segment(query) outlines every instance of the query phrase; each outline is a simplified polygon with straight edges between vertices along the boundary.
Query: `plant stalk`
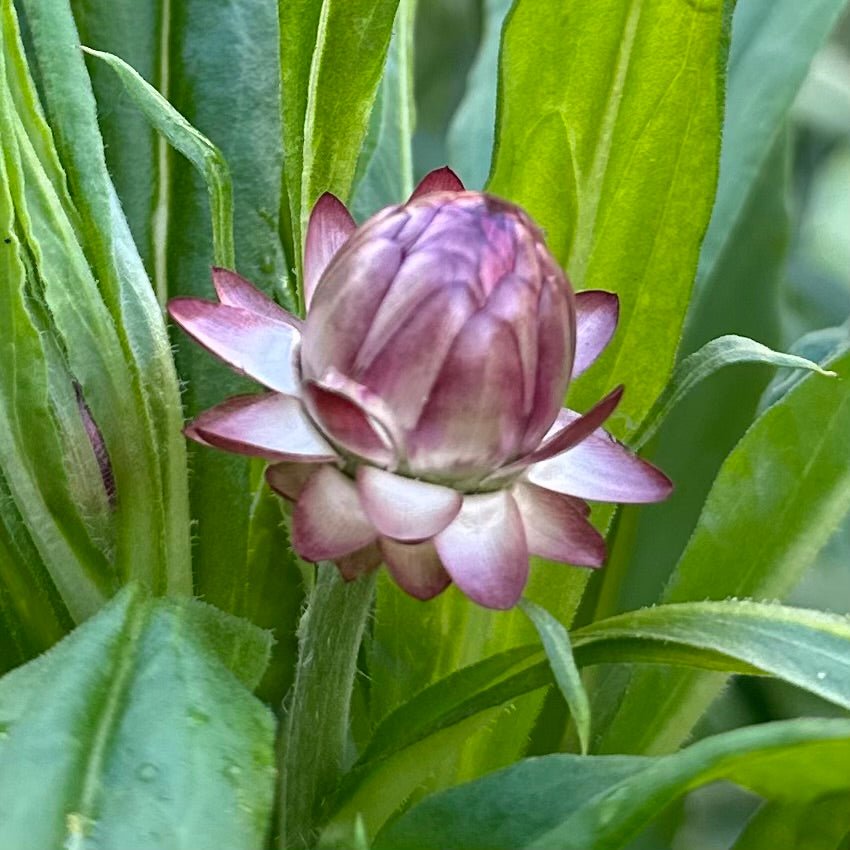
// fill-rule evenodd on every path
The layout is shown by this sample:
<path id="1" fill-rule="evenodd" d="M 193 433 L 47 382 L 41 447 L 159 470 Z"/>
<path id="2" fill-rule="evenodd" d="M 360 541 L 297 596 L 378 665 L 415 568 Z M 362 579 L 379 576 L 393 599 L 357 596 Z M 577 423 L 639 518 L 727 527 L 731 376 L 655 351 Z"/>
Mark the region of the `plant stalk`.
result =
<path id="1" fill-rule="evenodd" d="M 335 787 L 342 773 L 349 732 L 350 700 L 356 673 L 358 652 L 373 599 L 375 582 L 374 573 L 346 584 L 331 564 L 322 564 L 299 627 L 299 653 L 292 698 L 286 717 L 281 766 L 281 818 L 280 847 L 284 850 L 305 850 L 314 844 L 322 804 Z"/>

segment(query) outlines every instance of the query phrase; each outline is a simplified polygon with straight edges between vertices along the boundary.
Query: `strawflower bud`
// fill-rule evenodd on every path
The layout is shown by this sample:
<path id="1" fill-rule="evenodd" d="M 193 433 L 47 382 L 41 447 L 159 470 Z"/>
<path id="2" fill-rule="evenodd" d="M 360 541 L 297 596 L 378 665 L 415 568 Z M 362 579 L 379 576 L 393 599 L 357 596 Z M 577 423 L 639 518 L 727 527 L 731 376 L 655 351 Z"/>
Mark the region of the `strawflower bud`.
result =
<path id="1" fill-rule="evenodd" d="M 611 292 L 587 291 L 576 294 L 545 245 L 541 232 L 519 207 L 485 194 L 467 191 L 448 168 L 429 173 L 406 204 L 385 209 L 358 228 L 342 203 L 328 193 L 319 199 L 310 217 L 305 248 L 304 275 L 307 316 L 302 323 L 232 271 L 213 269 L 218 302 L 179 297 L 168 304 L 171 316 L 184 330 L 230 365 L 268 388 L 268 393 L 234 398 L 200 415 L 186 430 L 187 435 L 204 444 L 270 460 L 266 479 L 279 494 L 294 503 L 292 545 L 305 560 L 334 560 L 347 579 L 385 563 L 400 587 L 422 600 L 435 596 L 453 580 L 468 597 L 489 608 L 510 608 L 519 600 L 527 580 L 530 554 L 577 565 L 600 566 L 605 557 L 604 541 L 589 522 L 585 499 L 648 503 L 666 498 L 672 485 L 660 471 L 632 454 L 600 428 L 620 400 L 619 387 L 583 416 L 561 407 L 569 382 L 596 359 L 617 328 L 618 300 Z"/>

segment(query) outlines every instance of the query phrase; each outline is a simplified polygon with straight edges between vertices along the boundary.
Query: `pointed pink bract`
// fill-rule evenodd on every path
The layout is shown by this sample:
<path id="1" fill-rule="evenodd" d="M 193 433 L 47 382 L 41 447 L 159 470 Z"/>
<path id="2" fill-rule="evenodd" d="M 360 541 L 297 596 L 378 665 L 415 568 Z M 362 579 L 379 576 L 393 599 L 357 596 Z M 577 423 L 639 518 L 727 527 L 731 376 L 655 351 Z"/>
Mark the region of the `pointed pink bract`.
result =
<path id="1" fill-rule="evenodd" d="M 296 360 L 300 334 L 291 324 L 239 307 L 192 298 L 173 298 L 168 305 L 170 316 L 183 330 L 236 371 L 252 378 L 270 389 L 286 394 L 297 395 L 299 391 L 299 374 Z"/>
<path id="2" fill-rule="evenodd" d="M 536 451 L 518 461 L 517 467 L 533 464 L 566 452 L 577 445 L 606 421 L 617 407 L 622 397 L 624 388 L 620 386 L 599 402 L 586 414 L 578 415 L 556 430 L 550 431 L 550 435 Z"/>
<path id="3" fill-rule="evenodd" d="M 220 302 L 226 305 L 241 308 L 265 317 L 289 324 L 300 330 L 302 322 L 298 318 L 292 315 L 278 305 L 268 296 L 234 271 L 213 266 L 212 273 L 213 283 Z"/>
<path id="4" fill-rule="evenodd" d="M 433 170 L 424 176 L 415 188 L 407 202 L 412 201 L 431 193 L 448 191 L 455 192 L 464 191 L 465 187 L 455 172 L 448 165 Z"/>
<path id="5" fill-rule="evenodd" d="M 404 543 L 386 538 L 380 538 L 379 546 L 389 571 L 398 585 L 409 594 L 423 601 L 433 598 L 443 591 L 451 583 L 451 579 L 442 564 L 433 543 L 429 541 L 418 543 Z"/>
<path id="6" fill-rule="evenodd" d="M 505 609 L 513 607 L 520 599 L 528 577 L 528 552 L 522 520 L 517 506 L 509 492 L 505 490 L 487 494 L 466 496 L 459 515 L 448 527 L 434 538 L 435 547 L 446 570 L 461 590 L 474 601 L 488 608 Z"/>
<path id="7" fill-rule="evenodd" d="M 396 456 L 391 433 L 391 415 L 380 398 L 356 383 L 334 372 L 329 372 L 323 381 L 306 381 L 304 387 L 304 398 L 310 413 L 330 439 L 352 453 L 382 466 L 393 465 Z"/>
<path id="8" fill-rule="evenodd" d="M 292 541 L 293 546 L 300 556 L 308 561 L 331 560 L 356 552 L 375 541 L 377 533 L 362 510 L 355 483 L 332 465 L 323 465 L 317 469 L 304 485 L 293 512 Z"/>
<path id="9" fill-rule="evenodd" d="M 451 488 L 397 475 L 375 467 L 363 465 L 358 468 L 357 483 L 363 506 L 367 515 L 381 534 L 402 541 L 413 541 L 428 538 L 441 531 L 453 520 L 460 510 L 462 502 L 461 494 Z"/>
<path id="10" fill-rule="evenodd" d="M 312 209 L 307 228 L 304 252 L 304 293 L 306 305 L 309 309 L 317 285 L 322 275 L 334 256 L 355 230 L 356 225 L 349 211 L 341 201 L 330 193 L 325 192 L 318 200 Z"/>
<path id="11" fill-rule="evenodd" d="M 528 480 L 540 486 L 557 492 L 595 501 L 630 503 L 651 503 L 661 501 L 669 496 L 673 488 L 672 482 L 665 474 L 648 462 L 636 456 L 602 429 L 598 429 L 569 451 L 541 461 L 530 466 L 526 474 Z M 563 424 L 569 421 L 569 417 L 579 415 L 566 410 L 559 420 Z"/>
<path id="12" fill-rule="evenodd" d="M 513 494 L 522 517 L 528 548 L 531 554 L 559 562 L 582 566 L 598 567 L 603 563 L 606 553 L 604 537 L 587 521 L 584 504 L 576 499 L 527 483 L 520 482 L 514 489 Z"/>

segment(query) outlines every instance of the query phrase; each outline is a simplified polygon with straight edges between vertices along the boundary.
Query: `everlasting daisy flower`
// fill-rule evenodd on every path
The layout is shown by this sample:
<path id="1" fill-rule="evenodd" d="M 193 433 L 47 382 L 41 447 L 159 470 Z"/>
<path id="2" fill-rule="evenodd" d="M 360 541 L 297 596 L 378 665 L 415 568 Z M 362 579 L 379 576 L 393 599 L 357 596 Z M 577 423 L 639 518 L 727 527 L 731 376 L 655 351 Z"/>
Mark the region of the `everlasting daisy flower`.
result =
<path id="1" fill-rule="evenodd" d="M 580 566 L 601 566 L 605 556 L 604 540 L 589 522 L 585 499 L 634 503 L 659 501 L 669 495 L 671 483 L 659 470 L 634 455 L 600 428 L 622 397 L 619 387 L 583 416 L 561 406 L 570 380 L 589 367 L 614 334 L 619 310 L 616 295 L 599 290 L 574 293 L 533 222 L 518 206 L 486 194 L 466 191 L 450 169 L 440 169 L 424 178 L 406 204 L 386 208 L 358 228 L 343 204 L 329 193 L 318 199 L 308 224 L 304 260 L 305 320 L 297 319 L 232 271 L 213 269 L 218 302 L 179 297 L 168 304 L 171 316 L 189 335 L 236 370 L 266 386 L 267 392 L 233 398 L 202 414 L 185 431 L 199 443 L 268 460 L 267 482 L 292 503 L 292 545 L 308 561 L 331 560 L 349 580 L 384 563 L 397 583 L 416 598 L 431 599 L 453 581 L 470 599 L 490 608 L 511 608 L 523 594 L 531 555 Z"/>

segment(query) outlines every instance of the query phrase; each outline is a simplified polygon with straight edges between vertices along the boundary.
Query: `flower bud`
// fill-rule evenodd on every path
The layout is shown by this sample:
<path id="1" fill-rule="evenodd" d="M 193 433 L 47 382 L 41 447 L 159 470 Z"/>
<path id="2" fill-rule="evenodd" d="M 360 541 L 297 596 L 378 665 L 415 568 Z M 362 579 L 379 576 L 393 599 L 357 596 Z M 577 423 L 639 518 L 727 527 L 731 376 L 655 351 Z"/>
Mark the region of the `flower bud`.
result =
<path id="1" fill-rule="evenodd" d="M 401 588 L 421 599 L 432 598 L 453 581 L 472 599 L 491 608 L 509 608 L 518 601 L 527 580 L 530 554 L 583 566 L 600 566 L 605 556 L 604 540 L 589 522 L 585 499 L 632 502 L 659 501 L 672 487 L 664 474 L 631 453 L 600 428 L 623 394 L 619 387 L 583 416 L 561 406 L 570 380 L 592 364 L 616 331 L 617 296 L 597 290 L 574 294 L 534 223 L 515 205 L 482 193 L 466 192 L 451 170 L 442 169 L 427 175 L 407 204 L 386 209 L 358 228 L 342 203 L 328 193 L 319 199 L 309 221 L 304 257 L 305 322 L 293 317 L 232 271 L 212 270 L 218 302 L 179 297 L 168 304 L 173 320 L 220 358 L 270 391 L 231 399 L 200 415 L 185 432 L 201 444 L 268 459 L 269 484 L 293 505 L 292 545 L 304 559 L 334 561 L 347 579 L 385 563 Z"/>
<path id="2" fill-rule="evenodd" d="M 380 399 L 392 413 L 388 436 L 395 452 L 394 467 L 405 475 L 474 489 L 491 471 L 534 449 L 557 415 L 566 392 L 574 355 L 575 322 L 574 297 L 566 278 L 546 248 L 540 231 L 517 206 L 477 192 L 437 192 L 384 212 L 366 223 L 338 252 L 317 286 L 303 331 L 301 376 L 320 385 L 350 383 Z M 314 412 L 325 433 L 345 450 L 346 442 L 318 407 Z"/>

